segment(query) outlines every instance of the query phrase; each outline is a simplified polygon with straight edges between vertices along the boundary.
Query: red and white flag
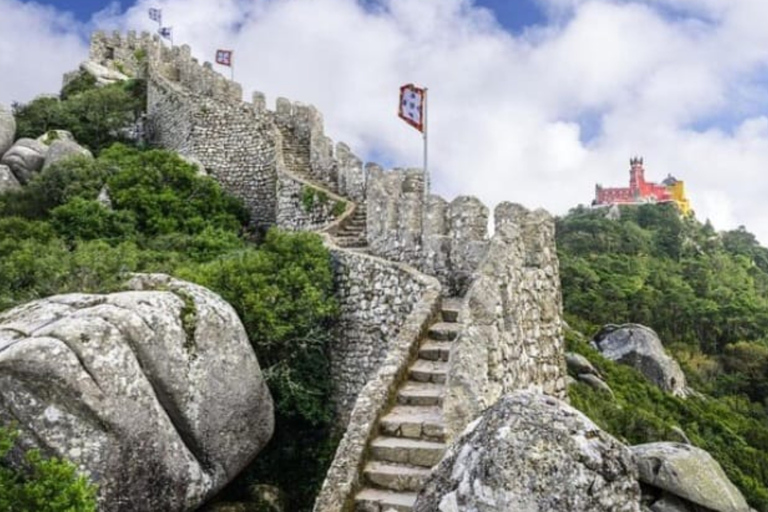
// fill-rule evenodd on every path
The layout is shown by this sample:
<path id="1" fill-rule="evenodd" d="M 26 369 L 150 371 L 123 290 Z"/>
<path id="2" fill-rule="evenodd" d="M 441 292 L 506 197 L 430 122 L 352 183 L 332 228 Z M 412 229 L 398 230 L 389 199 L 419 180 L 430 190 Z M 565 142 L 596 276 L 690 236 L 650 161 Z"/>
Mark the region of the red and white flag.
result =
<path id="1" fill-rule="evenodd" d="M 400 101 L 398 113 L 399 117 L 422 133 L 424 129 L 424 110 L 426 89 L 417 87 L 411 83 L 400 87 Z"/>
<path id="2" fill-rule="evenodd" d="M 226 66 L 232 66 L 232 50 L 216 50 L 216 63 Z"/>

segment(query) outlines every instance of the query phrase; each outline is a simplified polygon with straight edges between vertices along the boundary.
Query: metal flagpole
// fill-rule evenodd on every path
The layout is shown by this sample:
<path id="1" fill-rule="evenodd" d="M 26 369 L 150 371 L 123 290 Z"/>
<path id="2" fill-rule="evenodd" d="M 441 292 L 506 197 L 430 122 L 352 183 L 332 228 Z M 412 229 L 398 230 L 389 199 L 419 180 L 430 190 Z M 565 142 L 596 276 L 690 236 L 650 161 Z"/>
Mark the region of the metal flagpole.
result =
<path id="1" fill-rule="evenodd" d="M 234 52 L 233 50 L 230 54 L 230 80 L 234 82 Z"/>

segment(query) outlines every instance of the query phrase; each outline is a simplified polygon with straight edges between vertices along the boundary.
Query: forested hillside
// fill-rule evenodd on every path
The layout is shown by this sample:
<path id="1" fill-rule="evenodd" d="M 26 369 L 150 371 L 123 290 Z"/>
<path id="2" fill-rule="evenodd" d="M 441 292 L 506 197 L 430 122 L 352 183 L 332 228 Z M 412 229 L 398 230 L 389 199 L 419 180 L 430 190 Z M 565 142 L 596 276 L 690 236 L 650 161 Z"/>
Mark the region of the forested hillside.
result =
<path id="1" fill-rule="evenodd" d="M 714 456 L 756 509 L 768 512 L 768 270 L 768 253 L 745 228 L 718 233 L 709 222 L 702 224 L 693 218 L 681 218 L 673 207 L 650 205 L 622 208 L 620 220 L 607 219 L 605 210 L 575 209 L 556 223 L 565 313 L 570 326 L 567 334 L 570 350 L 584 354 L 601 370 L 616 396 L 612 400 L 580 382 L 570 387 L 572 402 L 609 431 L 633 444 L 662 440 L 680 440 L 673 427 L 680 427 L 694 442 Z M 647 325 L 657 331 L 666 348 L 681 364 L 692 387 L 701 394 L 684 400 L 663 394 L 633 370 L 607 361 L 587 345 L 588 338 L 603 324 L 631 323 Z"/>

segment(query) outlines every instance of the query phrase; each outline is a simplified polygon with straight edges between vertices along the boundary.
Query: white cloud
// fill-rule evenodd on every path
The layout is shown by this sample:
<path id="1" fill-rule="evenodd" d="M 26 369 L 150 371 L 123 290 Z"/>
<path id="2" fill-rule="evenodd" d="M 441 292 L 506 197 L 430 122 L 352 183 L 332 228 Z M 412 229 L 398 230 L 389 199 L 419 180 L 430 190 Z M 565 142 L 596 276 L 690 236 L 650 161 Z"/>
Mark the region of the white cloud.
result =
<path id="1" fill-rule="evenodd" d="M 490 204 L 507 199 L 560 212 L 592 199 L 595 182 L 619 186 L 627 183 L 629 155 L 645 154 L 648 177 L 661 181 L 669 171 L 685 180 L 699 218 L 709 217 L 720 230 L 744 224 L 768 244 L 768 187 L 761 177 L 768 164 L 768 132 L 766 76 L 768 72 L 768 3 L 751 0 L 538 0 L 550 15 L 548 25 L 516 36 L 504 31 L 486 10 L 475 7 L 470 0 L 381 0 L 364 4 L 350 0 L 140 0 L 124 13 L 104 12 L 94 22 L 101 27 L 142 30 L 155 27 L 145 14 L 148 6 L 162 6 L 166 23 L 173 26 L 176 43 L 188 43 L 201 60 L 211 60 L 217 46 L 235 49 L 236 77 L 247 90 L 263 90 L 273 102 L 278 95 L 316 105 L 325 115 L 327 131 L 334 139 L 345 141 L 361 156 L 378 154 L 401 166 L 420 166 L 421 138 L 395 116 L 397 90 L 402 83 L 415 82 L 430 86 L 430 161 L 436 190 L 449 196 L 474 193 Z M 32 34 L 41 33 L 42 46 L 69 36 L 51 28 L 55 14 L 49 11 Z M 27 92 L 40 74 L 16 74 Z M 600 128 L 584 142 L 586 125 Z M 0 79 L 0 101 L 7 101 L 6 87 Z M 17 0 L 0 0 L 0 6 L 18 6 Z M 63 64 L 49 63 L 60 75 Z"/>
<path id="2" fill-rule="evenodd" d="M 9 104 L 14 101 L 27 101 L 42 93 L 58 93 L 62 83 L 62 71 L 75 69 L 87 51 L 87 47 L 80 34 L 83 27 L 70 15 L 51 8 L 32 3 L 24 3 L 17 0 L 0 0 L 0 103 Z"/>

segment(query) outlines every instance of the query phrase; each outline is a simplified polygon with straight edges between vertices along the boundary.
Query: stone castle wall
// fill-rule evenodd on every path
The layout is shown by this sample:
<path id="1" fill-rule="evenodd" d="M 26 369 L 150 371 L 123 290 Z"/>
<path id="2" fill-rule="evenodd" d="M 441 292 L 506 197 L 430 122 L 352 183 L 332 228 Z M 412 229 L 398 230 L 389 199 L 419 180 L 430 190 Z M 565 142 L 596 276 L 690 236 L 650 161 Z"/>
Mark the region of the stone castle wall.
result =
<path id="1" fill-rule="evenodd" d="M 415 343 L 419 339 L 411 336 L 401 337 L 401 330 L 416 306 L 425 300 L 426 296 L 439 295 L 440 286 L 436 280 L 418 272 L 408 266 L 397 264 L 371 256 L 337 248 L 332 248 L 337 295 L 341 306 L 341 317 L 337 335 L 331 347 L 331 364 L 335 393 L 335 405 L 340 424 L 346 425 L 359 393 L 367 383 L 380 369 L 395 345 L 399 343 Z"/>
<path id="2" fill-rule="evenodd" d="M 341 143 L 334 152 L 333 142 L 324 134 L 322 115 L 313 107 L 279 98 L 274 112 L 267 110 L 263 93 L 254 93 L 252 103 L 242 102 L 242 87 L 217 73 L 209 62 L 201 64 L 193 57 L 188 46 L 168 47 L 157 36 L 98 32 L 91 39 L 90 60 L 130 76 L 147 79 L 148 89 L 148 132 L 151 142 L 196 160 L 232 194 L 244 201 L 250 212 L 254 226 L 264 228 L 274 225 L 293 230 L 319 230 L 331 225 L 346 208 L 345 200 L 364 201 L 365 179 L 361 162 Z M 318 201 L 307 201 L 307 188 L 312 189 Z"/>
<path id="3" fill-rule="evenodd" d="M 266 116 L 246 104 L 224 102 L 190 93 L 164 77 L 151 75 L 148 81 L 148 119 L 153 141 L 162 147 L 174 150 L 185 156 L 196 158 L 211 176 L 218 180 L 226 190 L 243 201 L 251 214 L 254 226 L 267 227 L 276 222 L 276 197 L 274 192 L 277 185 L 279 134 Z"/>
<path id="4" fill-rule="evenodd" d="M 558 262 L 555 247 L 554 219 L 542 209 L 530 212 L 521 206 L 502 202 L 495 210 L 495 234 L 490 240 L 488 250 L 473 277 L 458 320 L 464 325 L 451 356 L 444 407 L 449 436 L 457 435 L 484 410 L 506 394 L 519 389 L 533 389 L 567 401 L 562 311 Z"/>
<path id="5" fill-rule="evenodd" d="M 425 199 L 423 172 L 419 169 L 396 170 L 387 172 L 376 166 L 369 166 L 367 199 L 368 207 L 368 240 L 373 253 L 385 258 L 409 264 L 430 275 L 436 276 L 451 295 L 461 296 L 467 291 L 470 278 L 488 249 L 488 208 L 474 197 L 461 196 L 448 203 L 439 196 L 431 195 Z"/>

